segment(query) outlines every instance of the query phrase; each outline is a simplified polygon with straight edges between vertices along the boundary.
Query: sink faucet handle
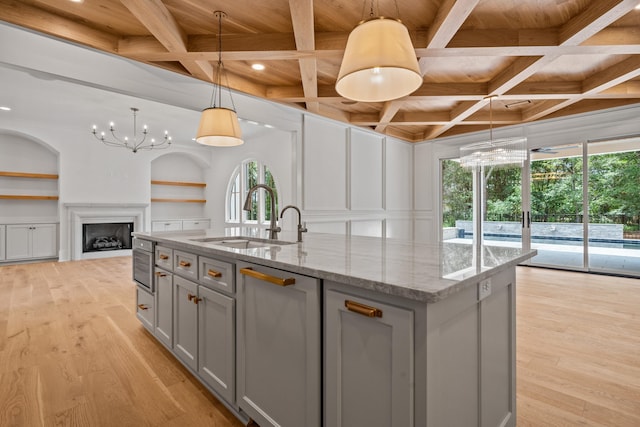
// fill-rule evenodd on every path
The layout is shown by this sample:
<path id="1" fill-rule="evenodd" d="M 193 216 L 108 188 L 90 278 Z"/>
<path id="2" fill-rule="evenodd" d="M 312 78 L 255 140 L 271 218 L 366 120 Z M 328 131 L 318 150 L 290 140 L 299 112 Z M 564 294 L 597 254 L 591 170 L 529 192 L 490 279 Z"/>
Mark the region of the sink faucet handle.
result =
<path id="1" fill-rule="evenodd" d="M 306 226 L 306 222 L 303 222 L 302 225 L 300 225 L 298 226 L 300 231 L 303 232 L 307 232 L 308 230 Z"/>

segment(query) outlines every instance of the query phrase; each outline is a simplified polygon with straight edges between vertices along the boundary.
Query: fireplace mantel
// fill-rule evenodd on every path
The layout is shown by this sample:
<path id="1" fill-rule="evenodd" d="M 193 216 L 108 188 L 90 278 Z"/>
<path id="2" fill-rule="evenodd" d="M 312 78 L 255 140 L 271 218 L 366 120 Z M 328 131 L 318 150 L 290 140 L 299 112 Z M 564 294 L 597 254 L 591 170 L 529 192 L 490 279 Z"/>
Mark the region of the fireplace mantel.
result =
<path id="1" fill-rule="evenodd" d="M 68 226 L 70 251 L 70 259 L 75 260 L 130 255 L 132 250 L 117 250 L 105 252 L 93 252 L 83 253 L 82 248 L 83 244 L 82 239 L 82 224 L 114 222 L 112 223 L 125 222 L 134 222 L 134 231 L 143 231 L 145 222 L 145 213 L 149 205 L 148 203 L 64 203 L 65 215 Z"/>

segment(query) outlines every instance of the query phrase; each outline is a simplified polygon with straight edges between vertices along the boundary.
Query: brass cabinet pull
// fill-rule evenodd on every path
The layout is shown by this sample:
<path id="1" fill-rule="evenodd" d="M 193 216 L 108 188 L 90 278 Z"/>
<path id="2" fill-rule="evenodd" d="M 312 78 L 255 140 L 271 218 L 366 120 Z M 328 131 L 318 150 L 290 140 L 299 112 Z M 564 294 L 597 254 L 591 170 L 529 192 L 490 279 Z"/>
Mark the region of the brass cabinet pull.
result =
<path id="1" fill-rule="evenodd" d="M 161 260 L 165 260 L 169 259 L 169 256 L 165 254 L 160 254 L 159 257 Z"/>
<path id="2" fill-rule="evenodd" d="M 208 269 L 207 275 L 215 278 L 216 277 L 221 277 L 222 275 L 222 273 L 212 269 Z"/>
<path id="3" fill-rule="evenodd" d="M 269 275 L 255 271 L 251 268 L 242 268 L 239 272 L 245 275 L 274 284 L 281 286 L 287 286 L 295 284 L 295 278 L 281 278 Z"/>
<path id="4" fill-rule="evenodd" d="M 188 300 L 191 301 L 194 299 L 192 298 L 197 298 L 195 297 L 197 296 L 189 293 L 187 295 Z"/>
<path id="5" fill-rule="evenodd" d="M 197 305 L 201 300 L 202 302 L 202 298 L 197 298 L 199 297 L 194 296 L 193 300 L 194 304 L 196 304 Z"/>
<path id="6" fill-rule="evenodd" d="M 187 261 L 180 261 L 179 264 L 181 267 L 190 267 L 191 265 L 191 263 Z"/>
<path id="7" fill-rule="evenodd" d="M 148 310 L 149 307 L 144 304 L 139 304 L 138 307 L 141 310 Z"/>
<path id="8" fill-rule="evenodd" d="M 166 277 L 167 275 L 166 273 L 160 272 L 156 272 L 156 274 L 155 272 L 156 276 L 161 277 Z"/>
<path id="9" fill-rule="evenodd" d="M 350 311 L 369 317 L 377 317 L 381 318 L 383 314 L 382 310 L 377 308 L 366 305 L 349 300 L 345 300 L 345 307 Z"/>

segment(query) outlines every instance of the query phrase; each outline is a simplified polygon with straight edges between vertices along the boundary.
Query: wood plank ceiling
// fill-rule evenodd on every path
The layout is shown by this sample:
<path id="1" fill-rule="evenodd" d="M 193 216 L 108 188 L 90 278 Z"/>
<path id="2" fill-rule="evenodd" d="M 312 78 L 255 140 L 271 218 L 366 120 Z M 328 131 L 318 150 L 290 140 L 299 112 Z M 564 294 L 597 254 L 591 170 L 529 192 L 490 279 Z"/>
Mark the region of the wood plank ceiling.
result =
<path id="1" fill-rule="evenodd" d="M 401 18 L 410 31 L 424 79 L 423 85 L 408 97 L 383 103 L 352 102 L 339 96 L 334 87 L 349 32 L 363 18 L 368 17 L 371 0 L 88 0 L 78 3 L 67 0 L 0 0 L 0 20 L 208 81 L 214 81 L 217 59 L 217 22 L 212 12 L 221 9 L 229 15 L 223 21 L 223 60 L 228 73 L 228 85 L 239 91 L 289 105 L 410 141 L 419 141 L 489 128 L 488 94 L 500 96 L 493 102 L 493 127 L 591 111 L 640 102 L 640 19 L 639 0 L 397 0 Z M 374 0 L 376 15 L 397 16 L 395 0 Z M 254 71 L 251 64 L 264 63 L 265 71 Z"/>

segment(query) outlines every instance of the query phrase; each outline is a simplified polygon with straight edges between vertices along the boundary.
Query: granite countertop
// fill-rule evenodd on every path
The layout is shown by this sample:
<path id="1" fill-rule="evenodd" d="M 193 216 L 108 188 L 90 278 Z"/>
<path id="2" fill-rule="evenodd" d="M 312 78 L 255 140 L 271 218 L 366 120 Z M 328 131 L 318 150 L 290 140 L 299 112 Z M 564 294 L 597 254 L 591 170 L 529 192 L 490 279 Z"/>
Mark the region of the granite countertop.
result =
<path id="1" fill-rule="evenodd" d="M 527 251 L 517 248 L 498 246 L 482 246 L 483 267 L 479 268 L 474 260 L 476 252 L 471 244 L 450 243 L 430 244 L 394 239 L 314 233 L 304 233 L 302 243 L 244 249 L 231 248 L 193 240 L 211 237 L 240 236 L 266 238 L 266 231 L 249 228 L 227 228 L 219 230 L 212 229 L 175 232 L 133 232 L 134 236 L 148 239 L 180 249 L 206 255 L 235 259 L 347 284 L 366 289 L 428 303 L 433 303 L 491 276 L 512 267 L 536 254 L 535 250 Z M 277 240 L 296 242 L 296 232 L 280 232 Z"/>

